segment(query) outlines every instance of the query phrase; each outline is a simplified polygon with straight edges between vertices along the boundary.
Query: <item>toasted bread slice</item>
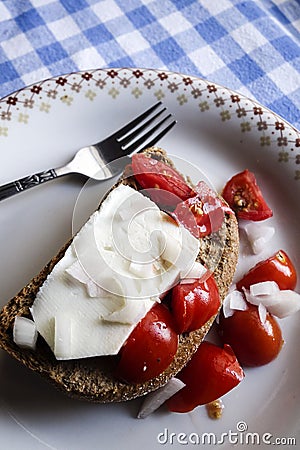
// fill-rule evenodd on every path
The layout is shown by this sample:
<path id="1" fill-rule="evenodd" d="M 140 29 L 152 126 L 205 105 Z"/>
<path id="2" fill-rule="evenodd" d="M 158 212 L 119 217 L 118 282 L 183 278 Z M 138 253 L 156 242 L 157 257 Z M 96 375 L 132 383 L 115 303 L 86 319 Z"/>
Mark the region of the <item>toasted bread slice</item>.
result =
<path id="1" fill-rule="evenodd" d="M 13 328 L 15 317 L 19 315 L 26 317 L 31 317 L 30 308 L 39 289 L 55 265 L 63 256 L 71 241 L 69 241 L 29 284 L 22 289 L 3 309 L 0 314 L 0 346 L 24 365 L 41 375 L 72 397 L 95 402 L 120 402 L 138 397 L 156 389 L 165 384 L 169 379 L 177 374 L 185 365 L 195 352 L 209 330 L 215 318 L 215 315 L 200 329 L 180 336 L 178 350 L 172 363 L 163 373 L 147 382 L 140 384 L 129 384 L 115 379 L 113 375 L 115 357 L 102 357 L 63 361 L 58 361 L 43 339 L 39 339 L 35 350 L 26 350 L 19 347 L 13 342 Z M 237 262 L 239 245 L 237 221 L 234 214 L 226 214 L 223 225 L 219 231 L 202 239 L 200 243 L 199 261 L 214 269 L 214 274 L 222 302 L 232 281 Z M 163 161 L 174 168 L 173 164 L 164 151 L 155 146 L 145 151 L 149 156 Z M 136 181 L 127 171 L 117 184 L 123 183 L 137 189 Z"/>

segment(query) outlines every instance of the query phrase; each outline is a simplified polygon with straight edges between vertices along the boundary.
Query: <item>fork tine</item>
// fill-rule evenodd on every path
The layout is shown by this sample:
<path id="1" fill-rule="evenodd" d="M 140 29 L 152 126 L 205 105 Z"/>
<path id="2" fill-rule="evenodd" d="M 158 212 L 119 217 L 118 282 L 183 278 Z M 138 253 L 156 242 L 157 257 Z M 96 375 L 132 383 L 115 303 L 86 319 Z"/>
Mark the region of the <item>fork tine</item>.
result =
<path id="1" fill-rule="evenodd" d="M 145 144 L 139 151 L 140 151 L 155 144 L 160 139 L 177 123 L 175 119 L 173 122 L 172 122 L 150 141 L 148 142 L 147 143 L 147 139 L 151 137 L 162 125 L 165 122 L 173 115 L 170 114 L 167 116 L 138 139 L 124 149 L 124 154 L 130 154 L 132 153 L 139 148 L 140 145 Z"/>
<path id="2" fill-rule="evenodd" d="M 122 143 L 122 148 L 125 148 L 128 143 L 132 142 L 132 140 L 136 137 L 138 137 L 143 130 L 147 129 L 149 125 L 157 119 L 162 113 L 166 111 L 167 108 L 164 107 L 164 108 L 154 115 L 151 118 L 144 122 L 138 127 L 133 128 L 131 132 L 128 133 L 123 137 L 118 138 L 117 140 L 121 145 Z"/>
<path id="3" fill-rule="evenodd" d="M 175 119 L 173 122 L 172 122 L 164 129 L 149 142 L 146 143 L 139 151 L 139 152 L 145 149 L 154 145 L 165 135 L 170 131 L 177 122 Z"/>
<path id="4" fill-rule="evenodd" d="M 119 136 L 123 136 L 129 132 L 138 125 L 140 124 L 140 122 L 147 118 L 152 112 L 160 106 L 163 104 L 160 100 L 159 102 L 154 105 L 137 117 L 123 127 L 118 130 L 108 137 L 107 139 L 118 139 Z"/>

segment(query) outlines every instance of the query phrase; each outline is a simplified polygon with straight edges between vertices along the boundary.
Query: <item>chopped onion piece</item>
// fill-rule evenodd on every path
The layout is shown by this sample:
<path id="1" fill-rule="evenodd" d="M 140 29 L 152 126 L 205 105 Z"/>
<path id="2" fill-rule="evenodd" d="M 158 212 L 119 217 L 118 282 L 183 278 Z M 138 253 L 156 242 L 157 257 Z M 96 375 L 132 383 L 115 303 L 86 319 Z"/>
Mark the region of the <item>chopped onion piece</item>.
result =
<path id="1" fill-rule="evenodd" d="M 275 233 L 275 229 L 269 226 L 265 226 L 257 223 L 249 223 L 243 227 L 244 229 L 254 254 L 258 254 L 262 252 L 267 244 L 271 239 Z"/>
<path id="2" fill-rule="evenodd" d="M 277 297 L 278 292 L 274 294 L 270 295 L 251 295 L 250 290 L 243 289 L 245 296 L 247 301 L 252 304 L 257 306 L 261 303 L 267 308 L 271 305 L 277 302 L 276 295 Z"/>
<path id="3" fill-rule="evenodd" d="M 89 279 L 86 284 L 88 295 L 93 298 L 103 296 L 103 295 L 105 291 L 97 284 L 91 279 Z"/>
<path id="4" fill-rule="evenodd" d="M 284 318 L 300 310 L 300 296 L 297 292 L 290 290 L 281 290 L 276 296 L 277 301 L 271 305 L 267 308 L 270 313 L 280 318 Z"/>
<path id="5" fill-rule="evenodd" d="M 96 283 L 90 278 L 82 266 L 80 262 L 81 261 L 75 261 L 71 266 L 66 269 L 67 274 L 71 276 L 72 278 L 81 283 L 86 285 L 87 291 L 89 296 L 92 297 L 98 297 L 102 295 L 103 295 L 104 290 Z"/>
<path id="6" fill-rule="evenodd" d="M 277 283 L 273 281 L 263 281 L 265 282 L 261 282 L 251 285 L 250 288 L 250 294 L 254 296 L 268 296 L 276 294 L 279 292 L 279 287 Z"/>
<path id="7" fill-rule="evenodd" d="M 129 268 L 130 272 L 138 277 L 143 278 L 148 278 L 154 275 L 154 268 L 152 263 L 144 263 L 140 262 L 136 263 L 137 262 L 131 262 Z"/>
<path id="8" fill-rule="evenodd" d="M 258 307 L 258 311 L 261 323 L 264 324 L 265 324 L 266 320 L 267 310 L 265 306 L 261 303 L 260 303 Z"/>
<path id="9" fill-rule="evenodd" d="M 154 391 L 147 395 L 138 413 L 137 418 L 145 418 L 159 408 L 163 403 L 180 390 L 186 385 L 178 378 L 172 378 L 166 385 Z"/>
<path id="10" fill-rule="evenodd" d="M 242 288 L 246 299 L 250 304 L 258 306 L 261 302 L 261 301 L 260 297 L 256 297 L 250 294 L 250 291 L 244 288 Z"/>
<path id="11" fill-rule="evenodd" d="M 108 312 L 102 315 L 101 319 L 107 322 L 114 322 L 122 324 L 135 324 L 144 317 L 149 309 L 149 303 L 144 301 L 138 302 L 131 299 L 125 303 L 125 306 L 121 309 L 116 310 L 112 312 Z M 156 303 L 153 301 L 153 305 Z M 153 300 L 148 300 L 151 302 Z"/>
<path id="12" fill-rule="evenodd" d="M 230 297 L 231 293 L 228 293 L 223 302 L 223 307 L 222 305 L 224 317 L 227 318 L 233 315 L 234 311 L 231 309 L 230 304 Z"/>
<path id="13" fill-rule="evenodd" d="M 81 261 L 77 261 L 73 263 L 72 264 L 70 267 L 66 268 L 66 272 L 72 277 L 76 280 L 84 284 L 90 279 L 86 272 L 83 268 L 80 262 Z"/>
<path id="14" fill-rule="evenodd" d="M 223 305 L 223 313 L 225 318 L 227 318 L 233 315 L 235 310 L 246 310 L 247 308 L 247 304 L 241 292 L 237 290 L 231 290 L 227 295 L 224 300 Z"/>
<path id="15" fill-rule="evenodd" d="M 184 271 L 181 271 L 180 274 L 180 278 L 183 279 L 199 279 L 203 277 L 207 272 L 207 270 L 205 266 L 199 262 L 197 261 L 195 261 L 193 265 L 188 272 Z"/>
<path id="16" fill-rule="evenodd" d="M 19 316 L 16 316 L 14 321 L 13 334 L 13 340 L 18 346 L 22 348 L 35 349 L 38 334 L 35 322 L 31 319 Z"/>
<path id="17" fill-rule="evenodd" d="M 235 290 L 230 293 L 230 308 L 234 310 L 241 310 L 243 311 L 247 309 L 247 304 L 242 293 L 239 291 Z"/>
<path id="18" fill-rule="evenodd" d="M 268 240 L 266 234 L 264 237 L 258 238 L 254 241 L 251 244 L 252 249 L 254 254 L 258 254 L 262 252 L 264 249 L 269 239 Z"/>
<path id="19" fill-rule="evenodd" d="M 195 282 L 196 281 L 198 280 L 194 278 L 185 278 L 181 280 L 180 283 L 181 284 L 191 284 Z"/>
<path id="20" fill-rule="evenodd" d="M 233 315 L 234 311 L 230 308 L 230 292 L 224 299 L 222 308 L 223 310 L 224 317 L 227 318 Z"/>
<path id="21" fill-rule="evenodd" d="M 182 250 L 182 243 L 172 237 L 171 235 L 165 234 L 165 245 L 163 250 L 161 254 L 161 256 L 163 259 L 176 266 L 176 263 L 179 258 L 180 254 Z"/>
<path id="22" fill-rule="evenodd" d="M 294 291 L 290 290 L 279 290 L 278 286 L 274 288 L 274 293 L 262 295 L 255 295 L 251 294 L 251 287 L 256 285 L 252 285 L 249 290 L 243 289 L 245 294 L 246 300 L 250 303 L 257 306 L 263 305 L 269 312 L 279 318 L 283 318 L 288 316 L 300 310 L 300 294 Z M 258 286 L 257 291 L 255 287 L 253 292 L 261 292 L 265 289 Z M 268 293 L 268 288 L 264 291 Z M 259 285 L 264 283 L 258 283 Z"/>

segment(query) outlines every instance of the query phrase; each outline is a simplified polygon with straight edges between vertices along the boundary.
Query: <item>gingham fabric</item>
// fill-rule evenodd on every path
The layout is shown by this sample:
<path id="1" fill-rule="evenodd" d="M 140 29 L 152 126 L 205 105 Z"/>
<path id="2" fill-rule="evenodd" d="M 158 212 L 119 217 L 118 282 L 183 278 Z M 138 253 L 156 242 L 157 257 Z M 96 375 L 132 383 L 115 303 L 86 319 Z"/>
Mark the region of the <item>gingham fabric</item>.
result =
<path id="1" fill-rule="evenodd" d="M 155 68 L 199 76 L 237 91 L 258 101 L 283 117 L 296 127 L 300 129 L 300 0 L 79 0 L 78 0 L 5 0 L 0 2 L 0 98 L 20 88 L 45 78 L 75 71 L 94 68 L 123 67 Z"/>

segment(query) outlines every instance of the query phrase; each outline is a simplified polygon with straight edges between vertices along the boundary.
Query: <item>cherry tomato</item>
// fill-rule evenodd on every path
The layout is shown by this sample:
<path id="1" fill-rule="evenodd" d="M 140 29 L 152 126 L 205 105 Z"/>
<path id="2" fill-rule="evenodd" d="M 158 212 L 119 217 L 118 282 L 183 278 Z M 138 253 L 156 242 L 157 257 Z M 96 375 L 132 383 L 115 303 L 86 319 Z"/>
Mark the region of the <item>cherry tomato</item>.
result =
<path id="1" fill-rule="evenodd" d="M 196 188 L 197 194 L 193 197 L 189 198 L 183 202 L 180 202 L 173 213 L 177 220 L 181 223 L 197 238 L 206 236 L 214 232 L 219 230 L 222 225 L 224 218 L 224 211 L 230 212 L 229 209 L 204 182 L 200 182 Z"/>
<path id="2" fill-rule="evenodd" d="M 232 316 L 225 318 L 222 313 L 220 316 L 218 330 L 223 342 L 229 344 L 232 348 L 241 364 L 245 366 L 259 366 L 267 364 L 276 358 L 280 351 L 283 344 L 282 334 L 279 325 L 273 316 L 268 313 L 264 325 L 261 321 L 259 316 L 258 307 L 248 303 L 248 309 L 244 311 L 236 310 Z"/>
<path id="3" fill-rule="evenodd" d="M 199 347 L 197 351 L 185 367 L 177 376 L 187 385 L 179 391 L 166 402 L 170 411 L 177 412 L 188 412 L 200 405 L 209 403 L 224 395 L 240 383 L 244 376 L 243 371 L 238 362 L 230 346 L 225 344 L 223 349 L 209 342 L 204 341 Z"/>
<path id="4" fill-rule="evenodd" d="M 212 274 L 208 279 L 202 282 L 199 280 L 189 284 L 180 283 L 175 286 L 172 290 L 171 308 L 176 325 L 176 329 L 179 334 L 192 331 L 198 329 L 204 325 L 211 317 L 217 313 L 220 306 L 220 299 L 218 287 Z"/>
<path id="5" fill-rule="evenodd" d="M 288 256 L 283 250 L 280 250 L 269 258 L 256 264 L 236 285 L 238 290 L 242 290 L 242 288 L 249 289 L 250 285 L 260 282 L 267 281 L 275 281 L 278 285 L 280 289 L 285 290 L 289 289 L 294 290 L 297 283 L 297 275 L 296 270 L 292 262 Z"/>
<path id="6" fill-rule="evenodd" d="M 178 344 L 178 337 L 173 326 L 173 319 L 168 309 L 163 304 L 156 304 L 137 325 L 129 337 L 121 350 L 120 360 L 117 366 L 116 373 L 116 377 L 125 381 L 132 383 L 141 383 L 147 381 L 163 372 L 171 363 L 177 350 Z"/>
<path id="7" fill-rule="evenodd" d="M 247 220 L 258 221 L 266 219 L 273 215 L 272 211 L 267 204 L 257 183 L 254 174 L 247 170 L 244 171 L 233 176 L 225 185 L 222 195 L 229 205 L 236 213 L 238 218 Z"/>
<path id="8" fill-rule="evenodd" d="M 143 154 L 135 154 L 132 158 L 132 169 L 136 179 L 142 188 L 148 190 L 151 199 L 157 203 L 167 206 L 175 206 L 180 201 L 186 199 L 196 194 L 187 184 L 182 176 L 176 171 L 161 161 L 148 157 Z"/>

